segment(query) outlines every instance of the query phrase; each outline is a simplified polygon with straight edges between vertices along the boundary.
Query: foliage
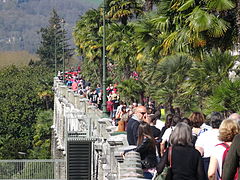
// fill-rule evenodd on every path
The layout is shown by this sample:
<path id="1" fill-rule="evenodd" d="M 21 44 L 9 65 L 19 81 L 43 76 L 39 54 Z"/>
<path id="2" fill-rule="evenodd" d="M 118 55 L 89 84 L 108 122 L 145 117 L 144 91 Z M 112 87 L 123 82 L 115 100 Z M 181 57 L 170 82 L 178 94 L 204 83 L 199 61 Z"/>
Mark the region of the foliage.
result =
<path id="1" fill-rule="evenodd" d="M 165 103 L 169 105 L 180 106 L 184 111 L 199 110 L 204 110 L 206 107 L 206 99 L 211 96 L 214 90 L 223 79 L 228 77 L 228 73 L 236 59 L 226 50 L 231 49 L 236 39 L 236 11 L 234 10 L 235 4 L 233 0 L 215 0 L 209 1 L 201 0 L 197 1 L 189 0 L 185 1 L 181 0 L 143 1 L 129 1 L 107 0 L 106 9 L 107 13 L 106 36 L 106 52 L 108 72 L 108 79 L 118 84 L 120 94 L 123 99 L 129 102 L 139 99 L 139 95 L 149 97 L 159 103 Z M 89 80 L 94 79 L 101 80 L 97 76 L 101 77 L 101 61 L 102 35 L 101 10 L 91 10 L 82 17 L 76 26 L 78 30 L 74 34 L 79 53 L 85 57 L 83 74 Z M 138 81 L 131 79 L 131 72 L 137 72 L 138 76 Z M 156 3 L 156 8 L 151 9 L 152 3 Z M 148 4 L 150 8 L 144 10 Z"/>
<path id="2" fill-rule="evenodd" d="M 83 62 L 82 74 L 88 80 L 92 79 L 96 79 L 97 83 L 101 83 L 102 75 L 102 35 L 100 27 L 102 26 L 102 20 L 100 15 L 100 11 L 95 9 L 90 9 L 92 10 L 87 11 L 85 15 L 81 17 L 81 18 L 77 23 L 73 33 L 75 44 L 76 42 L 77 50 L 78 54 L 83 56 L 84 57 Z"/>
<path id="3" fill-rule="evenodd" d="M 46 103 L 38 94 L 51 89 L 52 85 L 52 79 L 53 75 L 51 74 L 49 69 L 41 67 L 31 67 L 17 68 L 13 66 L 0 71 L 0 77 L 1 79 L 0 84 L 1 88 L 0 93 L 0 104 L 1 102 L 0 111 L 0 126 L 3 128 L 0 128 L 0 159 L 14 159 L 23 158 L 18 152 L 26 152 L 32 148 L 32 142 L 34 134 L 34 129 L 32 128 L 36 122 L 36 117 L 39 111 L 54 107 L 52 102 L 49 107 L 46 107 Z M 53 96 L 52 92 L 50 96 Z"/>
<path id="4" fill-rule="evenodd" d="M 134 37 L 134 31 L 133 26 L 129 24 L 127 25 L 112 23 L 109 27 L 109 32 L 113 32 L 109 34 L 108 39 L 107 37 L 108 45 L 106 49 L 108 50 L 108 55 L 111 59 L 109 63 L 111 62 L 114 66 L 114 70 L 113 68 L 109 73 L 109 74 L 115 82 L 116 81 L 126 80 L 130 78 L 132 72 L 136 70 L 137 66 L 135 53 L 136 55 L 137 51 L 137 50 Z"/>
<path id="5" fill-rule="evenodd" d="M 137 0 L 113 0 L 109 2 L 109 8 L 108 15 L 112 20 L 116 20 L 120 21 L 123 25 L 127 25 L 129 19 L 133 18 L 133 17 L 143 13 L 143 4 L 141 3 Z"/>
<path id="6" fill-rule="evenodd" d="M 224 79 L 228 77 L 228 73 L 229 71 L 232 67 L 236 58 L 237 57 L 232 56 L 230 52 L 228 51 L 223 52 L 220 50 L 213 49 L 211 53 L 206 53 L 203 57 L 204 60 L 201 62 L 195 62 L 193 66 L 189 72 L 189 86 L 187 89 L 188 93 L 192 94 L 198 97 L 200 104 L 203 102 L 205 97 L 212 95 L 212 92 L 219 83 Z"/>
<path id="7" fill-rule="evenodd" d="M 41 35 L 41 39 L 42 37 L 41 43 L 36 53 L 39 55 L 40 59 L 39 63 L 45 65 L 49 67 L 54 67 L 56 62 L 57 66 L 58 65 L 63 63 L 63 57 L 65 61 L 66 60 L 69 60 L 72 55 L 72 50 L 67 43 L 68 39 L 66 39 L 66 31 L 64 28 L 64 20 L 60 18 L 55 10 L 53 9 L 51 16 L 49 20 L 49 24 L 46 28 L 41 28 L 39 32 Z"/>
<path id="8" fill-rule="evenodd" d="M 124 98 L 122 99 L 126 102 L 131 103 L 137 100 L 141 102 L 142 101 L 141 96 L 143 94 L 144 90 L 144 85 L 140 80 L 136 80 L 132 78 L 129 78 L 131 79 L 121 81 L 119 85 L 118 84 L 118 88 L 120 92 L 120 96 Z"/>
<path id="9" fill-rule="evenodd" d="M 237 80 L 233 82 L 228 79 L 225 78 L 222 82 L 222 83 L 217 86 L 214 90 L 212 96 L 209 97 L 206 104 L 207 107 L 206 110 L 207 113 L 214 111 L 218 111 L 231 110 L 238 112 L 240 111 L 240 95 L 239 97 L 240 89 L 240 81 L 238 80 Z"/>
<path id="10" fill-rule="evenodd" d="M 154 72 L 150 73 L 146 73 L 150 70 L 146 68 L 146 72 L 144 77 L 145 81 L 148 85 L 149 90 L 148 91 L 150 96 L 154 98 L 158 102 L 165 102 L 169 104 L 167 105 L 171 105 L 176 102 L 177 104 L 176 99 L 179 95 L 181 91 L 181 84 L 186 80 L 188 71 L 191 67 L 192 63 L 192 61 L 189 56 L 179 54 L 178 55 L 174 55 L 166 57 L 159 63 Z"/>
<path id="11" fill-rule="evenodd" d="M 146 17 L 140 19 L 136 25 L 136 31 L 139 38 L 140 51 L 149 50 L 152 56 L 151 52 L 155 52 L 153 57 L 155 58 L 157 53 L 164 55 L 169 55 L 181 52 L 188 53 L 197 57 L 200 58 L 200 54 L 210 46 L 214 46 L 219 47 L 220 42 L 222 42 L 222 38 L 228 33 L 233 33 L 227 30 L 235 26 L 227 22 L 223 17 L 218 15 L 221 11 L 232 9 L 235 5 L 228 0 L 221 1 L 225 4 L 225 9 L 221 9 L 217 4 L 208 5 L 204 0 L 197 2 L 191 0 L 187 1 L 164 0 L 159 2 L 157 10 L 148 13 Z M 230 45 L 232 40 L 225 39 L 225 44 Z M 215 42 L 210 45 L 209 43 L 215 41 Z M 219 11 L 218 14 L 214 12 Z"/>
<path id="12" fill-rule="evenodd" d="M 34 125 L 35 133 L 34 131 L 33 144 L 33 149 L 29 151 L 29 158 L 34 159 L 49 159 L 51 156 L 50 144 L 51 140 L 51 125 L 54 123 L 52 122 L 53 116 L 53 111 L 51 110 L 47 110 L 49 111 L 42 111 L 37 114 L 36 119 L 36 124 Z"/>

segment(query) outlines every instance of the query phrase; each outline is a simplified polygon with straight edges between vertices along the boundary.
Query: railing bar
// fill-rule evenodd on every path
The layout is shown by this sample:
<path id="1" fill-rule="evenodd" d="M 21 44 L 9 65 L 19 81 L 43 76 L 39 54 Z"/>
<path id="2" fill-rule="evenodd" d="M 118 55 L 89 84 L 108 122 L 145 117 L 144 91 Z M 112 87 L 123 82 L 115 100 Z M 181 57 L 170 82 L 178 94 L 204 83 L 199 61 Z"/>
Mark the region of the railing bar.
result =
<path id="1" fill-rule="evenodd" d="M 51 169 L 51 165 L 50 167 L 49 164 L 50 164 L 52 163 L 47 163 L 48 165 L 49 166 L 48 170 L 48 174 L 47 178 L 50 179 L 50 175 L 51 171 L 50 173 Z"/>
<path id="2" fill-rule="evenodd" d="M 35 173 L 35 176 L 39 174 L 38 171 L 38 164 L 34 163 L 33 165 L 34 171 L 35 169 L 34 175 Z M 33 173 L 32 176 L 31 178 L 33 178 Z M 40 164 L 40 163 L 39 162 L 39 164 Z"/>
<path id="3" fill-rule="evenodd" d="M 11 162 L 9 163 L 16 162 L 65 162 L 65 160 L 63 159 L 41 159 L 43 160 L 37 159 L 30 159 L 32 160 L 28 159 L 19 159 L 17 160 L 0 160 L 0 163 L 4 162 L 8 163 Z"/>
<path id="4" fill-rule="evenodd" d="M 27 177 L 29 173 L 29 169 L 31 168 L 31 163 L 30 165 L 27 161 L 25 164 L 25 168 L 27 168 L 27 171 L 25 172 L 27 172 L 24 178 L 29 178 Z M 28 169 L 28 167 L 29 167 L 29 168 Z"/>
<path id="5" fill-rule="evenodd" d="M 50 171 L 49 178 L 52 179 L 53 177 L 52 178 L 53 171 L 52 173 L 53 169 L 53 163 L 50 163 L 50 168 L 51 166 Z"/>
<path id="6" fill-rule="evenodd" d="M 22 162 L 19 162 L 17 166 L 18 167 L 17 174 L 20 176 L 22 176 L 23 168 Z"/>

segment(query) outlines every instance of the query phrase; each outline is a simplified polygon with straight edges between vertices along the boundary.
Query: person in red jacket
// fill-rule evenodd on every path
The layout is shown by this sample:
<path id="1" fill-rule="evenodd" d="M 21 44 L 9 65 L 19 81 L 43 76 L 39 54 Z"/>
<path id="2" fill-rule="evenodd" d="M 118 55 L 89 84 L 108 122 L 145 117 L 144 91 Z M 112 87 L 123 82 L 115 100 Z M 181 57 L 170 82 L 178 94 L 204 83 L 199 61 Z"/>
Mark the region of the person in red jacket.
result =
<path id="1" fill-rule="evenodd" d="M 106 108 L 108 113 L 110 117 L 111 118 L 112 118 L 113 108 L 113 103 L 111 99 L 111 95 L 109 98 L 108 96 L 108 101 L 106 103 Z"/>

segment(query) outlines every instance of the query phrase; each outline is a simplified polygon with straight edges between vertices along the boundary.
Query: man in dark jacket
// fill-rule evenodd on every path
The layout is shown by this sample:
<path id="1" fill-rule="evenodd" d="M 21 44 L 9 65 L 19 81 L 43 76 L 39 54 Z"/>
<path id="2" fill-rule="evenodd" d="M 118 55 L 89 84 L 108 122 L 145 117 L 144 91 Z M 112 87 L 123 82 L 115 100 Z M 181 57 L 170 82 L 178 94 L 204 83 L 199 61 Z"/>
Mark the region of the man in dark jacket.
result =
<path id="1" fill-rule="evenodd" d="M 146 119 L 147 115 L 147 111 L 146 107 L 142 106 L 137 106 L 139 107 L 136 107 L 135 113 L 133 115 L 129 120 L 127 126 L 127 138 L 129 145 L 137 145 L 138 135 L 138 128 L 141 121 L 145 121 L 143 120 Z"/>
<path id="2" fill-rule="evenodd" d="M 225 159 L 223 167 L 222 180 L 233 180 L 236 172 L 239 167 L 240 163 L 240 134 L 239 134 L 235 136 L 230 147 L 230 149 L 227 154 L 226 159 Z M 240 172 L 238 169 L 238 180 L 240 177 Z"/>

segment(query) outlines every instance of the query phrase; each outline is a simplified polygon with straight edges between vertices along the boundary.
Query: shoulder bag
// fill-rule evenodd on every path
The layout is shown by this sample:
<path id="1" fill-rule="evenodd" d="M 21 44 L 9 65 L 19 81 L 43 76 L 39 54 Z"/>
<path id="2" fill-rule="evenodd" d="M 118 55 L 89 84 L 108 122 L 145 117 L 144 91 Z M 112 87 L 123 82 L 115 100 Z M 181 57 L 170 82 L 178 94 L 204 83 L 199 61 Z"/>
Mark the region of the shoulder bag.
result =
<path id="1" fill-rule="evenodd" d="M 168 149 L 168 160 L 169 164 L 171 165 L 168 165 L 168 163 L 166 164 L 163 170 L 163 172 L 155 177 L 154 180 L 171 180 L 172 178 L 172 148 L 171 145 Z"/>

